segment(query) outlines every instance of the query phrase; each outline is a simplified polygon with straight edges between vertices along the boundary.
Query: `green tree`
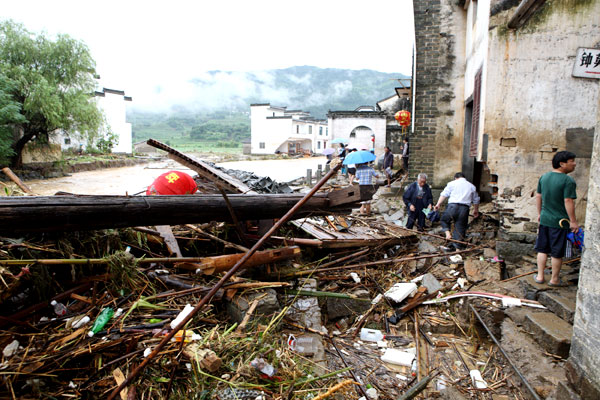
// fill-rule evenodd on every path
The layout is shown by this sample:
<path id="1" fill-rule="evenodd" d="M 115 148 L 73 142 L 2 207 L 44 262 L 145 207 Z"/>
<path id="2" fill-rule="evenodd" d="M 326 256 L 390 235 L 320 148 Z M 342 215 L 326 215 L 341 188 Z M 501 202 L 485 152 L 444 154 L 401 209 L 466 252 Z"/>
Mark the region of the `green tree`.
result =
<path id="1" fill-rule="evenodd" d="M 11 94 L 14 88 L 14 83 L 9 80 L 6 76 L 0 74 L 0 166 L 5 166 L 9 164 L 10 158 L 14 155 L 11 145 L 16 133 L 15 125 L 27 122 L 20 112 L 20 104 L 13 100 Z"/>
<path id="2" fill-rule="evenodd" d="M 53 41 L 42 34 L 36 35 L 26 30 L 22 25 L 9 21 L 0 22 L 0 72 L 15 84 L 11 92 L 12 98 L 20 107 L 25 120 L 18 123 L 21 132 L 11 144 L 12 151 L 11 166 L 20 166 L 22 162 L 21 152 L 28 141 L 37 140 L 47 143 L 50 136 L 58 130 L 62 130 L 72 133 L 76 132 L 91 139 L 100 135 L 104 120 L 101 112 L 91 97 L 94 90 L 95 63 L 86 45 L 66 35 L 58 35 Z"/>

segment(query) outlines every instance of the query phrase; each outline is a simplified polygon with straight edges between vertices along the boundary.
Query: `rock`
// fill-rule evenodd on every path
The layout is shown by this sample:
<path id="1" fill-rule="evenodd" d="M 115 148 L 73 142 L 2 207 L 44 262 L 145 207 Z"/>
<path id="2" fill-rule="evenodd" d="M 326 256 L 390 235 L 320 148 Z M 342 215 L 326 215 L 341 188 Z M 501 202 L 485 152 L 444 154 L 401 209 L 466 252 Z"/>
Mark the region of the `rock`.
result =
<path id="1" fill-rule="evenodd" d="M 501 267 L 500 263 L 492 263 L 485 261 L 468 259 L 464 261 L 464 269 L 468 279 L 472 282 L 476 282 L 484 279 L 491 281 L 497 281 L 501 280 Z"/>
<path id="2" fill-rule="evenodd" d="M 403 211 L 402 209 L 395 212 L 389 216 L 390 220 L 394 221 L 403 219 L 405 214 L 404 209 Z"/>
<path id="3" fill-rule="evenodd" d="M 442 286 L 439 281 L 435 278 L 435 276 L 430 273 L 428 273 L 423 276 L 422 281 L 421 281 L 423 286 L 427 288 L 428 292 L 429 293 L 433 293 L 441 289 L 443 287 Z"/>
<path id="4" fill-rule="evenodd" d="M 483 250 L 483 254 L 484 258 L 489 259 L 495 257 L 497 254 L 495 249 L 488 248 L 484 248 Z"/>
<path id="5" fill-rule="evenodd" d="M 373 206 L 377 211 L 378 212 L 383 214 L 388 212 L 390 209 L 390 208 L 386 201 L 382 199 L 381 199 L 377 201 Z"/>
<path id="6" fill-rule="evenodd" d="M 267 317 L 280 310 L 280 305 L 275 290 L 271 289 L 267 289 L 263 291 L 259 291 L 237 295 L 229 302 L 228 302 L 226 307 L 229 315 L 232 320 L 238 323 L 242 321 L 249 307 L 256 298 L 261 297 L 252 315 L 251 320 L 255 318 Z"/>
<path id="7" fill-rule="evenodd" d="M 438 253 L 439 249 L 433 245 L 427 240 L 423 239 L 421 239 L 418 246 L 418 252 L 421 253 Z"/>
<path id="8" fill-rule="evenodd" d="M 320 306 L 316 297 L 304 296 L 297 296 L 296 300 L 290 307 L 286 316 L 301 325 L 320 331 L 324 330 L 321 322 L 322 315 Z M 311 278 L 300 281 L 298 288 L 300 290 L 306 290 L 313 291 L 317 289 L 317 283 L 316 279 Z M 296 296 L 289 296 L 289 298 L 293 298 Z"/>
<path id="9" fill-rule="evenodd" d="M 358 315 L 368 310 L 371 306 L 370 301 L 365 301 L 350 299 L 328 297 L 326 301 L 327 313 L 330 320 L 335 318 Z M 361 289 L 351 293 L 356 297 L 365 299 L 369 299 L 369 293 L 365 290 Z"/>

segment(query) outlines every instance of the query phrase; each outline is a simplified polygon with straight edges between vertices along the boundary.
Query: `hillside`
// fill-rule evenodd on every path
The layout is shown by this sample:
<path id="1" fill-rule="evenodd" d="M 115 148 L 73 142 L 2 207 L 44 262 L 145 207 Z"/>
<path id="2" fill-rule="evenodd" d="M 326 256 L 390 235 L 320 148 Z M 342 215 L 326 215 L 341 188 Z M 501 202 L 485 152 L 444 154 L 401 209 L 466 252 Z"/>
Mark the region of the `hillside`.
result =
<path id="1" fill-rule="evenodd" d="M 171 106 L 170 110 L 161 112 L 140 110 L 135 108 L 128 113 L 128 119 L 133 125 L 134 142 L 152 137 L 161 140 L 169 140 L 173 145 L 191 142 L 209 142 L 224 147 L 239 145 L 240 141 L 250 136 L 249 112 L 251 103 L 265 103 L 308 111 L 317 118 L 325 118 L 328 110 L 352 110 L 361 105 L 374 105 L 378 101 L 394 94 L 394 88 L 399 85 L 396 79 L 408 78 L 404 75 L 367 70 L 325 69 L 308 66 L 297 66 L 284 69 L 249 72 L 212 71 L 203 73 L 189 82 L 188 90 L 192 95 Z"/>

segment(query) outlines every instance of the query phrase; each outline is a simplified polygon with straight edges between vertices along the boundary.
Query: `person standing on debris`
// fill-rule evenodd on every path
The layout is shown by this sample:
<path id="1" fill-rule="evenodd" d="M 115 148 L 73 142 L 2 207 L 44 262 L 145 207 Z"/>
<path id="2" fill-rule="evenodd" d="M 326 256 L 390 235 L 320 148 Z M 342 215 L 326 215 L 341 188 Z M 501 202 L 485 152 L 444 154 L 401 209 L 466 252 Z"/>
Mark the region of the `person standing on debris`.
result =
<path id="1" fill-rule="evenodd" d="M 343 143 L 340 143 L 340 147 L 338 155 L 342 164 L 347 154 L 347 149 Z M 346 165 L 343 165 L 342 168 L 341 172 L 344 176 L 346 174 L 347 170 L 347 169 Z"/>
<path id="2" fill-rule="evenodd" d="M 370 201 L 377 189 L 376 185 L 373 184 L 372 179 L 374 177 L 378 177 L 379 175 L 375 170 L 366 163 L 356 164 L 356 176 L 359 181 L 359 185 L 361 200 L 361 206 L 359 212 L 360 215 L 370 215 L 371 209 Z"/>
<path id="3" fill-rule="evenodd" d="M 408 170 L 409 154 L 410 154 L 408 137 L 403 138 L 403 144 L 401 148 L 402 150 L 402 154 L 403 168 L 405 173 L 408 174 Z"/>
<path id="4" fill-rule="evenodd" d="M 387 146 L 384 148 L 383 167 L 387 180 L 387 187 L 391 186 L 392 171 L 393 167 L 394 156 L 389 147 Z"/>
<path id="5" fill-rule="evenodd" d="M 355 182 L 354 181 L 356 174 L 356 165 L 354 164 L 348 164 L 348 168 L 347 169 L 348 173 L 348 177 L 349 185 L 351 185 Z M 349 154 L 358 150 L 355 148 L 348 150 L 348 154 Z"/>
<path id="6" fill-rule="evenodd" d="M 437 211 L 446 199 L 448 199 L 448 205 L 441 218 L 442 232 L 445 232 L 446 239 L 452 239 L 460 241 L 464 241 L 466 237 L 466 232 L 468 224 L 469 210 L 472 203 L 474 207 L 473 215 L 476 219 L 479 215 L 479 207 L 480 199 L 474 185 L 467 181 L 463 173 L 455 173 L 454 180 L 448 183 L 441 194 L 434 209 Z M 457 243 L 450 243 L 444 250 L 454 250 L 463 248 Z M 451 223 L 454 222 L 454 231 L 450 235 Z"/>
<path id="7" fill-rule="evenodd" d="M 535 249 L 538 253 L 537 258 L 538 273 L 533 279 L 538 283 L 544 283 L 544 271 L 549 253 L 550 254 L 552 271 L 551 278 L 548 283 L 549 286 L 563 286 L 559 276 L 566 245 L 568 231 L 577 232 L 579 228 L 575 213 L 576 183 L 574 179 L 567 175 L 575 170 L 576 165 L 574 152 L 561 151 L 556 153 L 552 160 L 553 170 L 541 176 L 538 182 L 536 198 L 536 202 L 538 213 L 539 226 Z"/>
<path id="8" fill-rule="evenodd" d="M 417 227 L 419 231 L 423 231 L 425 226 L 425 215 L 422 211 L 424 208 L 433 207 L 433 197 L 431 189 L 427 183 L 427 175 L 424 173 L 420 173 L 417 180 L 409 185 L 403 196 L 403 200 L 409 211 L 406 228 L 411 229 L 413 228 L 415 221 L 417 221 Z"/>

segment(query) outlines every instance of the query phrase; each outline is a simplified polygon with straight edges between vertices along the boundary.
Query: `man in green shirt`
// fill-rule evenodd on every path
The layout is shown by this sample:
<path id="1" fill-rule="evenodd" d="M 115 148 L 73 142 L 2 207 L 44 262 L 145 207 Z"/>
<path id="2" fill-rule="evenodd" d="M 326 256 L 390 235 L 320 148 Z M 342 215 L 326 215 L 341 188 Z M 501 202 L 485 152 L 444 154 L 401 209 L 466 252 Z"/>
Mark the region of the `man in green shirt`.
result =
<path id="1" fill-rule="evenodd" d="M 536 196 L 539 224 L 538 236 L 536 242 L 535 249 L 538 253 L 537 258 L 538 273 L 533 279 L 538 283 L 544 283 L 544 271 L 549 253 L 551 256 L 552 276 L 548 283 L 549 286 L 562 286 L 559 276 L 566 245 L 566 236 L 569 231 L 576 232 L 579 227 L 575 214 L 576 184 L 573 178 L 567 175 L 575 170 L 576 165 L 575 154 L 567 151 L 559 151 L 552 159 L 553 170 L 545 174 L 539 179 Z"/>

